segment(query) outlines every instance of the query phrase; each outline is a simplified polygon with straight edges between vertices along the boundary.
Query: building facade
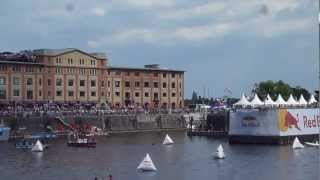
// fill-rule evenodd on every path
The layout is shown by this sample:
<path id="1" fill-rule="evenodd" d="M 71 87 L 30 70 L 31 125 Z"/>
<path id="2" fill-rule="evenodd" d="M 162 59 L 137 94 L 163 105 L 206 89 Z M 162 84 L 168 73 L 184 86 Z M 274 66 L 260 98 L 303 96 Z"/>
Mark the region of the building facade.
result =
<path id="1" fill-rule="evenodd" d="M 142 68 L 138 68 L 118 67 L 108 66 L 108 59 L 104 53 L 87 53 L 77 49 L 41 49 L 23 54 L 2 53 L 0 56 L 0 102 L 43 102 L 72 103 L 107 103 L 111 106 L 115 107 L 132 106 L 141 106 L 151 108 L 182 108 L 184 105 L 184 71 L 161 68 L 157 65 L 147 65 Z"/>

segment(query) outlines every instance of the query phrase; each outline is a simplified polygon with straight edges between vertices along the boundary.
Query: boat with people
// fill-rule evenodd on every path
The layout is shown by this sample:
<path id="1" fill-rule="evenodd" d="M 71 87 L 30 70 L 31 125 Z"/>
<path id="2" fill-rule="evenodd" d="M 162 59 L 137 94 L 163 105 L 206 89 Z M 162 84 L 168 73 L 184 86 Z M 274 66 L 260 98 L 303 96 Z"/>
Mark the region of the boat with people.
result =
<path id="1" fill-rule="evenodd" d="M 69 134 L 68 139 L 67 145 L 71 147 L 80 147 L 95 148 L 97 143 L 96 142 L 94 135 L 95 134 L 88 134 L 82 133 L 74 132 Z"/>
<path id="2" fill-rule="evenodd" d="M 318 141 L 314 142 L 306 142 L 304 143 L 308 146 L 315 147 L 319 147 L 320 145 Z"/>

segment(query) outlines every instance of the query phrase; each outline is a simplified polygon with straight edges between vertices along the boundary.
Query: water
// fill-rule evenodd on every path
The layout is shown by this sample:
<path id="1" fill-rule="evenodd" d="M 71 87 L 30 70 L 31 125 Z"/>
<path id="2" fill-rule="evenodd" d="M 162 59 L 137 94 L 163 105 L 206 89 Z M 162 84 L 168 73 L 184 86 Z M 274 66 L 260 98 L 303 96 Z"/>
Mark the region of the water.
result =
<path id="1" fill-rule="evenodd" d="M 170 132 L 171 137 L 177 143 L 171 146 L 163 146 L 161 143 L 164 137 L 165 133 L 145 133 L 125 135 L 116 135 L 99 138 L 97 148 L 93 149 L 74 148 L 66 147 L 66 139 L 57 139 L 49 143 L 51 147 L 42 153 L 33 153 L 26 151 L 15 149 L 13 142 L 0 143 L 0 179 L 14 179 L 33 180 L 37 179 L 46 180 L 56 179 L 63 180 L 87 180 L 94 179 L 95 175 L 100 179 L 104 178 L 111 172 L 115 180 L 224 180 L 222 179 L 231 180 L 276 180 L 280 179 L 299 180 L 319 180 L 320 175 L 319 162 L 319 149 L 310 146 L 300 150 L 292 150 L 291 146 L 243 145 L 229 145 L 226 139 L 218 139 L 202 137 L 187 137 L 183 132 Z M 141 173 L 135 169 L 148 151 L 158 170 L 157 172 Z M 215 160 L 211 155 L 220 143 L 223 145 L 227 158 L 223 160 Z"/>

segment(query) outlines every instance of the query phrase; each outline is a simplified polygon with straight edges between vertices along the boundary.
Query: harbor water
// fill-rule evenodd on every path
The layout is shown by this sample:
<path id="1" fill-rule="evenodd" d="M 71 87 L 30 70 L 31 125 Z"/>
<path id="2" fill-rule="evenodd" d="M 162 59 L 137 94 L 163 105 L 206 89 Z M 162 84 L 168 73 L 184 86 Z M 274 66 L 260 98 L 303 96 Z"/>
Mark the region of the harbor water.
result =
<path id="1" fill-rule="evenodd" d="M 227 139 L 219 139 L 203 137 L 189 137 L 183 132 L 169 132 L 170 136 L 175 142 L 175 144 L 167 146 L 161 144 L 166 133 L 154 132 L 148 133 L 126 134 L 113 135 L 105 137 L 99 137 L 97 147 L 92 149 L 67 147 L 65 138 L 60 138 L 50 141 L 50 147 L 42 153 L 33 153 L 28 150 L 15 149 L 14 142 L 0 142 L 0 179 L 31 180 L 39 179 L 44 180 L 93 180 L 95 176 L 101 179 L 105 179 L 111 173 L 114 180 L 211 180 L 215 179 L 224 180 L 240 180 L 244 179 L 249 180 L 281 180 L 320 180 L 320 149 L 313 147 L 305 147 L 304 149 L 294 150 L 289 146 L 265 145 L 230 145 Z M 141 172 L 136 169 L 140 162 L 147 153 L 149 153 L 158 171 L 145 173 Z M 219 144 L 223 145 L 227 159 L 215 160 L 212 156 Z"/>

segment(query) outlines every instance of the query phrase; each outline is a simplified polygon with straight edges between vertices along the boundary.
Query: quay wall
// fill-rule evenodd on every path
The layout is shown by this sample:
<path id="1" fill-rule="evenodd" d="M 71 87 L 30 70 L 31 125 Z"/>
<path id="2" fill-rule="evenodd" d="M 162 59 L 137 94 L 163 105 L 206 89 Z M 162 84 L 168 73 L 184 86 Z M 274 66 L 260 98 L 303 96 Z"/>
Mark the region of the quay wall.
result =
<path id="1" fill-rule="evenodd" d="M 68 115 L 64 115 L 62 119 L 64 123 L 68 124 L 72 124 L 76 121 L 81 121 L 82 123 L 86 123 L 104 130 L 106 132 L 126 132 L 131 131 L 133 132 L 149 130 L 168 130 L 172 129 L 177 130 L 184 130 L 186 126 L 185 120 L 182 114 L 118 114 L 110 114 L 106 115 L 96 114 L 85 114 L 80 116 Z M 38 132 L 43 131 L 47 128 L 44 127 L 50 126 L 54 131 L 61 130 L 61 122 L 57 119 L 55 114 L 48 114 L 44 115 L 40 114 L 18 114 L 15 119 L 13 116 L 0 117 L 0 120 L 2 120 L 9 126 L 16 130 L 21 128 L 26 133 Z"/>

